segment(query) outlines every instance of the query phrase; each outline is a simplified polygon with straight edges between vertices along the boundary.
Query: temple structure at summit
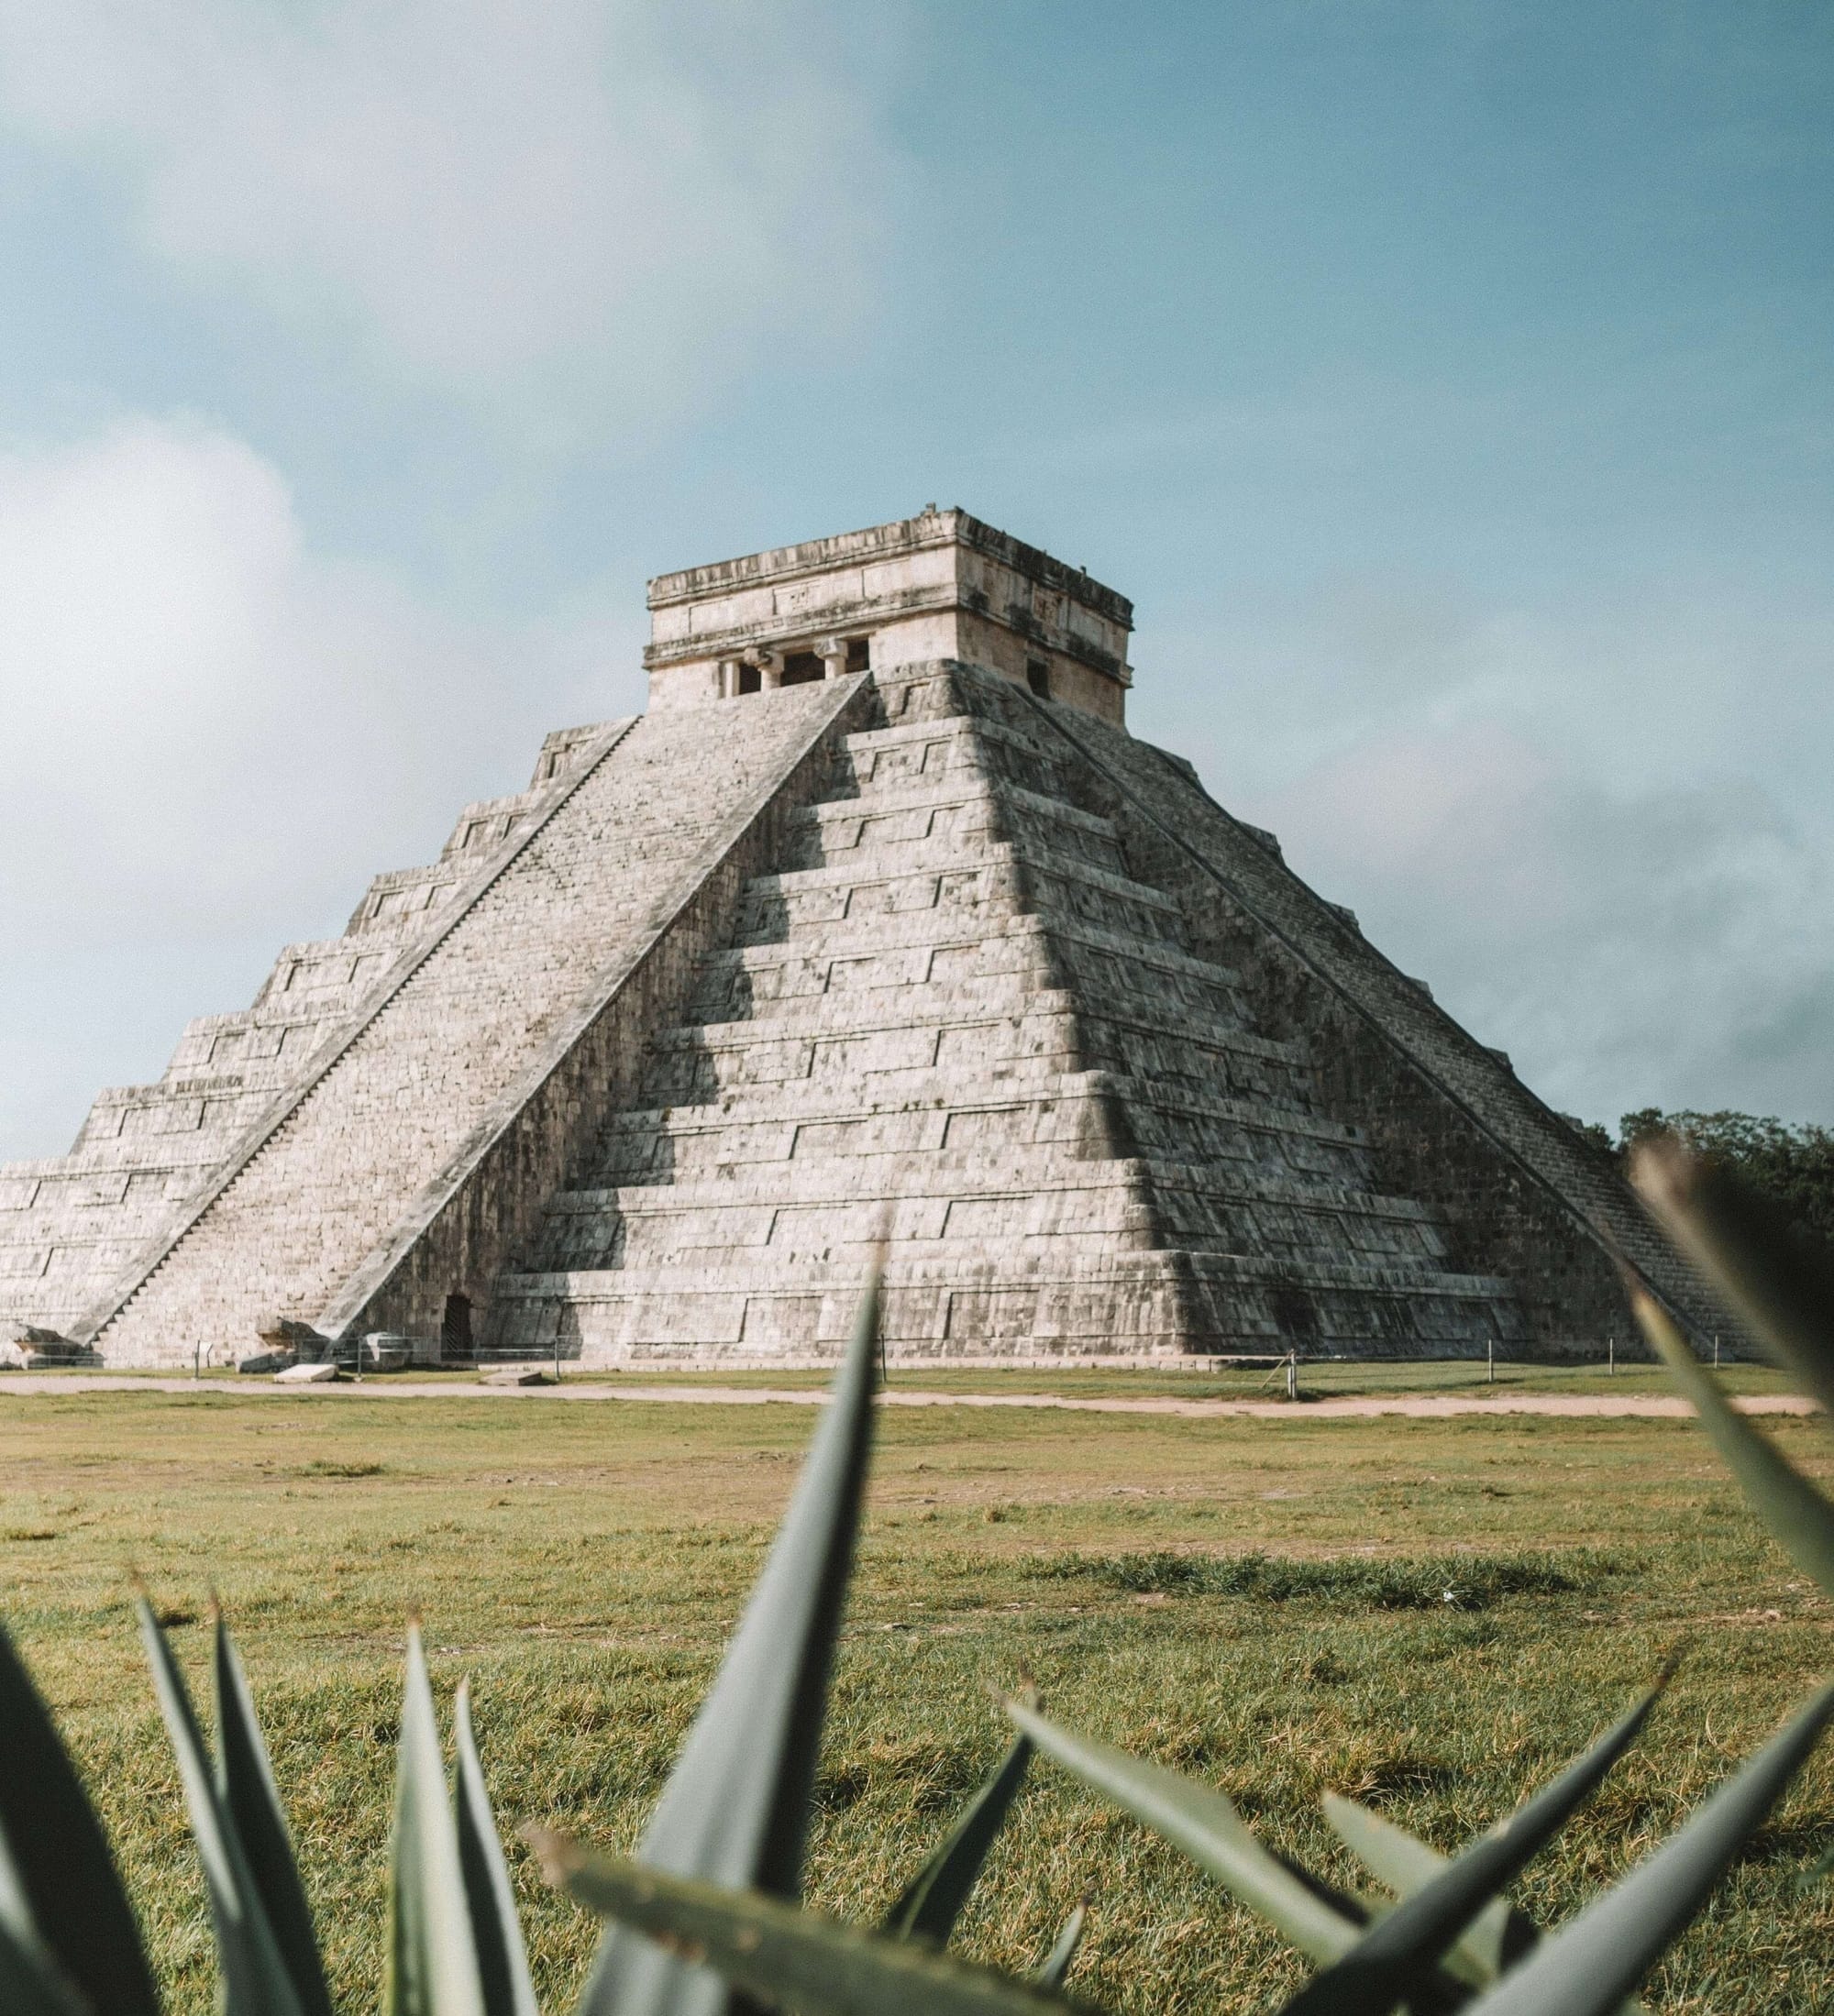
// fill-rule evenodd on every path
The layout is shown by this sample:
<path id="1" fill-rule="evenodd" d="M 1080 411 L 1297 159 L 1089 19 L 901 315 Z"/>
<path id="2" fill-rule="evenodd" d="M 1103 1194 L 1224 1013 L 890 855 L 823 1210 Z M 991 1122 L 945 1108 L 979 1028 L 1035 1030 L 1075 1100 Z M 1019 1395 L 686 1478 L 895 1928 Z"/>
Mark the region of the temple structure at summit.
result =
<path id="1" fill-rule="evenodd" d="M 131 1366 L 250 1352 L 277 1331 L 335 1350 L 375 1331 L 413 1338 L 417 1356 L 561 1354 L 584 1362 L 806 1362 L 834 1356 L 881 1244 L 889 1357 L 1090 1362 L 1286 1351 L 1424 1355 L 1567 1350 L 1627 1329 L 1613 1249 L 1690 1327 L 1711 1318 L 1613 1166 L 1285 864 L 1276 841 L 1216 804 L 1188 763 L 1128 733 L 1130 603 L 1109 588 L 956 510 L 662 576 L 651 584 L 648 711 L 549 736 L 525 792 L 466 807 L 436 862 L 378 876 L 338 939 L 286 946 L 252 1006 L 192 1022 L 160 1082 L 102 1092 L 69 1156 L 0 1167 L 0 1313 Z"/>

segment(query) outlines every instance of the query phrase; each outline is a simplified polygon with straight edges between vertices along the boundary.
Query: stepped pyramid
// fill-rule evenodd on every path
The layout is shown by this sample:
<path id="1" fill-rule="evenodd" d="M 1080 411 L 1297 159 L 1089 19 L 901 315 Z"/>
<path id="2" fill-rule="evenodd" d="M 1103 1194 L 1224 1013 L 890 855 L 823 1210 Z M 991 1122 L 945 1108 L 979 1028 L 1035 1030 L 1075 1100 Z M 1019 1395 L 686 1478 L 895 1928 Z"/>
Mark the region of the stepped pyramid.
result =
<path id="1" fill-rule="evenodd" d="M 1587 1347 L 1627 1326 L 1611 1247 L 1692 1329 L 1713 1318 L 1611 1165 L 1283 864 L 1276 841 L 1218 807 L 1187 764 L 1126 733 L 1131 606 L 1114 592 L 958 511 L 920 517 L 657 578 L 647 713 L 547 738 L 527 793 L 467 807 L 437 864 L 379 876 L 339 940 L 286 947 L 252 1008 L 193 1022 L 158 1085 L 104 1092 L 69 1157 L 0 1167 L 0 1309 L 122 1364 L 184 1363 L 199 1345 L 241 1353 L 282 1317 L 338 1346 L 376 1330 L 411 1337 L 421 1357 L 561 1352 L 587 1362 L 799 1362 L 833 1356 L 874 1249 L 885 1245 L 891 1357 L 1131 1361 L 1287 1350 L 1434 1356 Z"/>

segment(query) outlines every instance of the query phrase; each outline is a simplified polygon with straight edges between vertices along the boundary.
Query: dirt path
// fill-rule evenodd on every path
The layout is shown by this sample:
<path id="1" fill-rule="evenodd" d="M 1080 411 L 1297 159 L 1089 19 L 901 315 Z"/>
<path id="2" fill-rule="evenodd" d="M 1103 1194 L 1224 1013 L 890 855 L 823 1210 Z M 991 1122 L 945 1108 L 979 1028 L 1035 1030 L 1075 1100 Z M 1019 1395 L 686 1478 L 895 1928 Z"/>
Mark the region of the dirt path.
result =
<path id="1" fill-rule="evenodd" d="M 1297 1420 L 1392 1416 L 1431 1419 L 1508 1415 L 1621 1418 L 1681 1418 L 1694 1412 L 1685 1400 L 1663 1395 L 1349 1396 L 1308 1401 L 1183 1399 L 1169 1395 L 1079 1397 L 1042 1394 L 962 1394 L 893 1387 L 879 1396 L 883 1405 L 1039 1409 L 1199 1418 L 1242 1416 Z M 282 1387 L 268 1380 L 144 1378 L 71 1373 L 23 1374 L 0 1377 L 0 1394 L 39 1395 L 91 1392 L 226 1393 L 246 1396 L 403 1399 L 437 1397 L 577 1402 L 598 1401 L 727 1405 L 821 1405 L 828 1397 L 823 1390 L 570 1383 L 523 1386 L 427 1382 L 395 1376 Z M 1782 1394 L 1736 1398 L 1734 1406 L 1754 1415 L 1805 1415 L 1816 1410 L 1803 1396 Z"/>

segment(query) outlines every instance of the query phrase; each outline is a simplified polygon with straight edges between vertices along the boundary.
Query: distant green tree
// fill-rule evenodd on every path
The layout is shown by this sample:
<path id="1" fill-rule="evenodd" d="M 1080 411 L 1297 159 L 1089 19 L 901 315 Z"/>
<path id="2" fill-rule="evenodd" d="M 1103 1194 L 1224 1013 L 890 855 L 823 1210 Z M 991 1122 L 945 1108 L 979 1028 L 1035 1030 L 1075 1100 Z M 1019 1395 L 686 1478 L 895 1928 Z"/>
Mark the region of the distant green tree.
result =
<path id="1" fill-rule="evenodd" d="M 1617 1154 L 1619 1150 L 1608 1128 L 1596 1122 L 1590 1121 L 1572 1114 L 1561 1114 L 1561 1118 L 1589 1145 L 1609 1154 Z"/>
<path id="2" fill-rule="evenodd" d="M 1767 1195 L 1804 1228 L 1834 1242 L 1834 1129 L 1730 1111 L 1706 1113 L 1646 1108 L 1622 1116 L 1619 1125 L 1619 1151 L 1626 1154 L 1641 1140 L 1658 1133 L 1674 1133 L 1705 1159 L 1733 1173 Z"/>

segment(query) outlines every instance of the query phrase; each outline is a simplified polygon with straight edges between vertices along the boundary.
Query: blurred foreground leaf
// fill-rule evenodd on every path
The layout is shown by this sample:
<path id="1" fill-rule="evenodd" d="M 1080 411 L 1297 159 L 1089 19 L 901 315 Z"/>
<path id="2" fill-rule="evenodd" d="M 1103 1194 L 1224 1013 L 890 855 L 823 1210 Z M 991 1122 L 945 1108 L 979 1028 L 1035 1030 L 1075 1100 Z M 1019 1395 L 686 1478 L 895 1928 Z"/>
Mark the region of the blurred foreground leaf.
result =
<path id="1" fill-rule="evenodd" d="M 433 1701 L 418 1627 L 411 1625 L 399 1741 L 394 1820 L 391 1846 L 390 1902 L 383 2016 L 484 2016 L 484 2003 L 462 1874 L 457 1831 L 448 1800 Z"/>
<path id="2" fill-rule="evenodd" d="M 1683 1828 L 1578 1916 L 1548 1936 L 1531 1955 L 1470 2007 L 1475 2016 L 1608 2016 L 1696 1916 L 1740 1849 L 1762 1822 L 1811 1752 L 1834 1711 L 1834 1686 L 1815 1696 L 1783 1730 L 1711 1795 Z"/>
<path id="3" fill-rule="evenodd" d="M 1022 1781 L 1033 1748 L 1029 1739 L 1018 1737 L 889 1912 L 881 1928 L 890 1936 L 927 1938 L 939 1945 L 945 1944 L 967 1900 L 993 1841 Z"/>
<path id="4" fill-rule="evenodd" d="M 40 1964 L 34 1952 L 50 1958 L 68 1987 L 108 2016 L 156 2016 L 157 1999 L 136 1923 L 104 1833 L 42 1701 L 6 1633 L 0 1627 L 0 1856 L 10 1863 L 11 1908 L 0 1901 L 0 1921 L 10 1932 L 22 1984 Z"/>
<path id="5" fill-rule="evenodd" d="M 787 1514 L 714 1683 L 692 1726 L 636 1851 L 646 1867 L 784 1897 L 797 1896 L 833 1654 L 851 1568 L 871 1437 L 878 1343 L 879 1284 L 876 1274 L 867 1283 L 856 1326 Z M 580 2002 L 580 2016 L 715 2016 L 727 1999 L 722 1982 L 614 1928 L 608 1930 Z"/>
<path id="6" fill-rule="evenodd" d="M 1635 1739 L 1667 1683 L 1667 1672 L 1607 1735 L 1500 1824 L 1474 1842 L 1431 1878 L 1371 1927 L 1344 1956 L 1318 1976 L 1287 2006 L 1290 2016 L 1383 2016 L 1409 1994 L 1465 1930 L 1595 1791 L 1613 1765 Z"/>
<path id="7" fill-rule="evenodd" d="M 1698 1416 L 1757 1514 L 1792 1559 L 1828 1593 L 1834 1596 L 1834 1504 L 1788 1462 L 1772 1441 L 1731 1405 L 1709 1371 L 1702 1365 L 1666 1314 L 1645 1294 L 1634 1290 L 1631 1303 L 1641 1327 Z"/>
<path id="8" fill-rule="evenodd" d="M 809 2016 L 1034 2016 L 1088 2009 L 1052 1990 L 968 1965 L 923 1943 L 891 1938 L 820 1916 L 755 1891 L 735 1891 L 698 1879 L 671 1876 L 623 1858 L 597 1858 L 559 1835 L 532 1831 L 529 1836 L 550 1878 L 591 1909 L 611 1915 L 714 1969 L 752 1996 Z"/>
<path id="9" fill-rule="evenodd" d="M 216 1616 L 214 1654 L 216 1734 L 215 1781 L 222 1804 L 233 1822 L 252 1878 L 304 2016 L 332 2016 L 318 1944 L 293 1848 L 240 1660 L 221 1614 Z"/>
<path id="10" fill-rule="evenodd" d="M 1640 1147 L 1632 1159 L 1632 1181 L 1666 1231 L 1714 1283 L 1735 1316 L 1798 1377 L 1829 1419 L 1834 1421 L 1834 1251 L 1797 1229 L 1785 1216 L 1735 1178 L 1692 1155 L 1674 1139 L 1657 1139 Z"/>

